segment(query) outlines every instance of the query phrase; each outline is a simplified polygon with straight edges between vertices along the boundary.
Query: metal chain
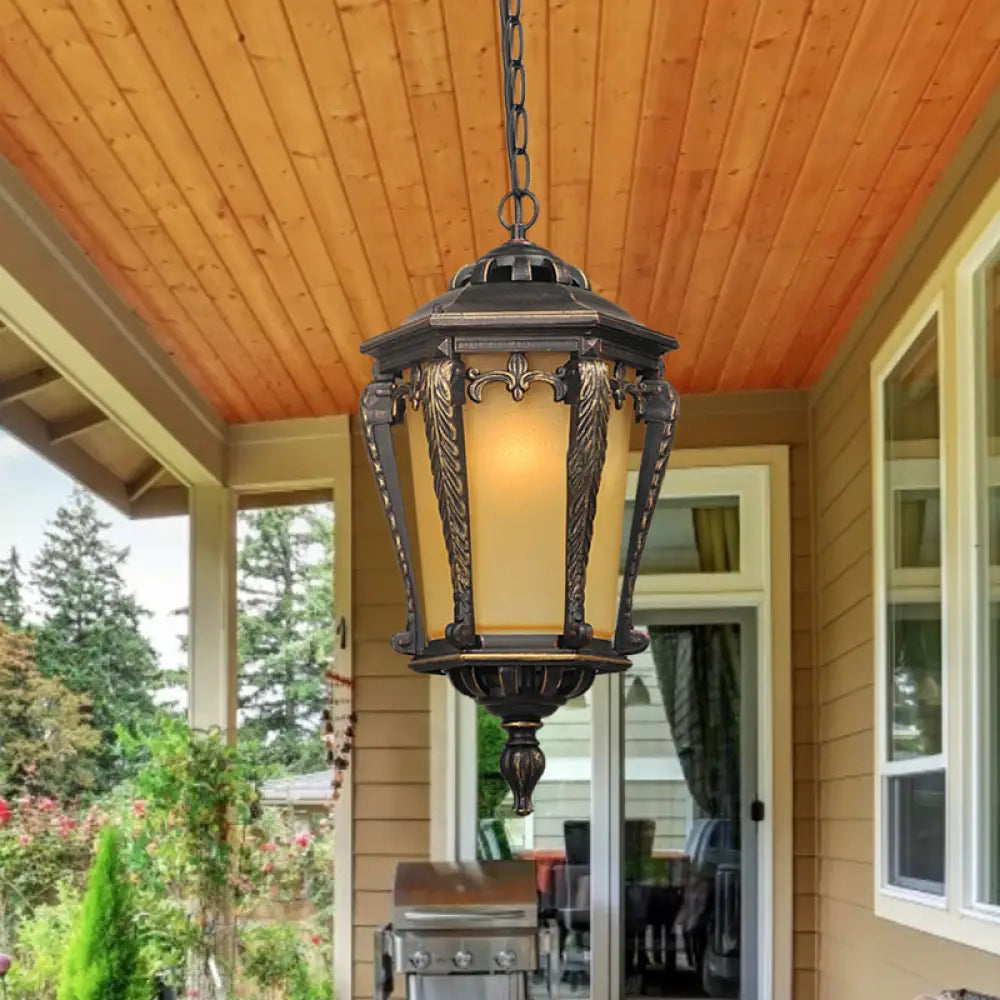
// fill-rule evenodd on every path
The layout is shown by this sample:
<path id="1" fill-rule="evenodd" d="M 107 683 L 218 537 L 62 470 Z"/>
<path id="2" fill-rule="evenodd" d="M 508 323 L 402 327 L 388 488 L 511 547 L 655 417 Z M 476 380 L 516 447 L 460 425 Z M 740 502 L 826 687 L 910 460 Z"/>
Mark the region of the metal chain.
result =
<path id="1" fill-rule="evenodd" d="M 524 239 L 527 231 L 535 222 L 539 213 L 538 199 L 530 190 L 530 161 L 527 150 L 528 134 L 528 120 L 525 106 L 526 80 L 524 62 L 524 32 L 521 16 L 522 0 L 498 0 L 500 14 L 504 83 L 504 99 L 506 123 L 506 144 L 511 185 L 510 189 L 501 199 L 498 206 L 498 217 L 512 239 Z M 508 201 L 513 201 L 513 223 L 507 223 L 504 212 Z M 523 203 L 525 199 L 531 202 L 533 212 L 525 222 Z"/>

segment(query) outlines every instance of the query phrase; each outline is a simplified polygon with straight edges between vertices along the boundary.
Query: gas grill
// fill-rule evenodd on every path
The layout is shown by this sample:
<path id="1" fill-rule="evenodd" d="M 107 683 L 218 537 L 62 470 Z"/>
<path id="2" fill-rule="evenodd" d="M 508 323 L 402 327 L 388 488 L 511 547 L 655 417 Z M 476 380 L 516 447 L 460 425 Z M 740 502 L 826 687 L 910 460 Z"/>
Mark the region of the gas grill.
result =
<path id="1" fill-rule="evenodd" d="M 390 996 L 397 976 L 405 976 L 407 1000 L 527 1000 L 529 985 L 540 969 L 542 955 L 546 961 L 549 996 L 554 996 L 557 974 L 558 934 L 551 928 L 541 926 L 534 865 L 530 862 L 505 861 L 472 863 L 407 862 L 397 865 L 394 890 L 392 923 L 375 931 L 376 1000 Z"/>

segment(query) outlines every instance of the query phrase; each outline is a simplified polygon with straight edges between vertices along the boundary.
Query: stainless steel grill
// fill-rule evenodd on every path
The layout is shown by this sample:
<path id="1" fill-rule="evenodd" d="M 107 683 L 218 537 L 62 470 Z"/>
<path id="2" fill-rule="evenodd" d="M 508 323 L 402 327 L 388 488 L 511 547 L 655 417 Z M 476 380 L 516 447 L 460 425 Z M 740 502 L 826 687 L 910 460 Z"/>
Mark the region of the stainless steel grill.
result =
<path id="1" fill-rule="evenodd" d="M 397 976 L 405 976 L 408 1000 L 526 1000 L 529 983 L 540 968 L 540 955 L 546 954 L 550 984 L 558 981 L 554 966 L 557 947 L 549 948 L 550 930 L 541 928 L 534 864 L 527 862 L 438 863 L 430 862 L 399 863 L 395 879 L 392 923 L 376 931 L 376 998 L 389 996 Z"/>

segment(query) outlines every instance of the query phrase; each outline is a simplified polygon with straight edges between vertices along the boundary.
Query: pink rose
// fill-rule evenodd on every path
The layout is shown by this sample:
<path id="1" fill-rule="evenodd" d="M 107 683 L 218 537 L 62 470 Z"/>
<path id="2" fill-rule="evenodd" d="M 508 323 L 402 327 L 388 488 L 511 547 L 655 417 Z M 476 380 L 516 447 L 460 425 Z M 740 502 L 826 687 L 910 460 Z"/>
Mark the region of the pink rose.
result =
<path id="1" fill-rule="evenodd" d="M 303 832 L 294 837 L 294 842 L 299 846 L 306 849 L 310 843 L 310 834 L 307 832 Z"/>

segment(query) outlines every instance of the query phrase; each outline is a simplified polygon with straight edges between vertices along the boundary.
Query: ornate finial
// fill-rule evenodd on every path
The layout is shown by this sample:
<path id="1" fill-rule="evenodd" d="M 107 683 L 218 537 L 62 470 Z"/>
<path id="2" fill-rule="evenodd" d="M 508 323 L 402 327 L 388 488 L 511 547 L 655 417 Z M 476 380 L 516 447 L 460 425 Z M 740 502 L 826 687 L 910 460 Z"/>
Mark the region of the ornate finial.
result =
<path id="1" fill-rule="evenodd" d="M 534 808 L 532 798 L 533 792 L 545 769 L 545 758 L 537 738 L 537 732 L 542 724 L 536 720 L 512 720 L 503 722 L 502 727 L 507 731 L 507 741 L 500 757 L 499 766 L 502 775 L 514 794 L 514 812 L 521 817 L 532 813 Z"/>

